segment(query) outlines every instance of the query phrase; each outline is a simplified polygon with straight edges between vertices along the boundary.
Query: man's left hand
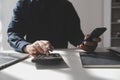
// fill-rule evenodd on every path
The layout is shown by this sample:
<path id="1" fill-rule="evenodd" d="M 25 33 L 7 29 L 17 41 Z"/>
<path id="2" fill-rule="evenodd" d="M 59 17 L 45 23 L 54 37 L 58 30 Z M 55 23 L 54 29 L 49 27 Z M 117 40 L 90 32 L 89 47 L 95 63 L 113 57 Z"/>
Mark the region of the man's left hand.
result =
<path id="1" fill-rule="evenodd" d="M 100 43 L 101 39 L 102 38 L 93 38 L 93 40 L 91 41 L 83 41 L 83 43 L 77 46 L 79 48 L 84 50 L 88 52 L 93 52 L 96 48 L 98 44 L 99 41 Z M 89 37 L 89 35 L 87 35 L 86 34 L 85 39 Z"/>

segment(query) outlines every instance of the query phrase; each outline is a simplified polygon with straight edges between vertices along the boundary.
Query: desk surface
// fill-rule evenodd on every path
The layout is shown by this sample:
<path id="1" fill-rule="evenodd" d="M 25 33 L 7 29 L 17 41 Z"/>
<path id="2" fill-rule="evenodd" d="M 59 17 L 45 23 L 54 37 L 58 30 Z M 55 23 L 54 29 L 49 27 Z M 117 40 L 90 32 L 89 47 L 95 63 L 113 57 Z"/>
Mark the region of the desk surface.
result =
<path id="1" fill-rule="evenodd" d="M 37 69 L 35 64 L 31 62 L 32 57 L 29 58 L 23 61 L 9 67 L 1 71 L 0 72 L 0 80 L 120 80 L 120 68 L 83 68 L 81 62 L 79 54 L 79 51 L 82 51 L 78 49 L 62 49 L 61 50 L 57 50 L 53 51 L 56 52 L 60 53 L 63 58 L 65 62 L 68 66 L 67 68 L 56 68 L 48 69 L 50 68 L 46 69 Z"/>

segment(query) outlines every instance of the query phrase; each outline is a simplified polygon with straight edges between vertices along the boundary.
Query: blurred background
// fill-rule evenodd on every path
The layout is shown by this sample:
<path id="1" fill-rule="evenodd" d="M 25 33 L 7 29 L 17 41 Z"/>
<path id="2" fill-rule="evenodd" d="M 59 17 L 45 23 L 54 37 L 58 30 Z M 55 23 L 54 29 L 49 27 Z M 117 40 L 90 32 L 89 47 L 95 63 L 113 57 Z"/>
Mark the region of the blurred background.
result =
<path id="1" fill-rule="evenodd" d="M 120 29 L 120 0 L 68 0 L 72 3 L 76 10 L 81 20 L 81 27 L 85 35 L 86 34 L 90 34 L 90 33 L 94 28 L 99 27 L 107 27 L 107 31 L 101 36 L 102 40 L 99 44 L 99 47 L 107 47 L 116 46 L 120 46 L 120 39 L 119 35 Z M 19 0 L 0 0 L 0 46 L 2 50 L 6 50 L 13 49 L 8 45 L 7 38 L 7 31 L 8 25 L 11 19 L 13 12 L 13 8 L 15 7 L 16 3 Z M 70 43 L 69 46 L 69 48 L 71 48 L 73 47 Z"/>

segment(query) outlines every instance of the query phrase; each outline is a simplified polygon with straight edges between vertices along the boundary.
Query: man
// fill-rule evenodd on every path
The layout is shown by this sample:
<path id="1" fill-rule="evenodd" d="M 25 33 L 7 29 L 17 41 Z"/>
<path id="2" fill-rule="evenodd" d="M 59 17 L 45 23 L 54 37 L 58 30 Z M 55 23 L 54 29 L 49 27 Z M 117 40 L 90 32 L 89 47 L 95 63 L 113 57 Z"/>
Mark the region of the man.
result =
<path id="1" fill-rule="evenodd" d="M 71 3 L 67 0 L 19 0 L 15 9 L 14 10 L 14 15 L 10 24 L 8 28 L 8 41 L 10 44 L 16 51 L 28 53 L 32 55 L 40 53 L 48 54 L 50 50 L 53 50 L 53 48 L 67 48 L 68 44 L 68 41 L 75 46 L 79 48 L 83 49 L 87 51 L 94 51 L 97 45 L 97 44 L 100 40 L 99 38 L 95 38 L 92 42 L 84 41 L 83 43 L 84 38 L 84 35 L 80 27 L 80 20 L 74 8 Z"/>

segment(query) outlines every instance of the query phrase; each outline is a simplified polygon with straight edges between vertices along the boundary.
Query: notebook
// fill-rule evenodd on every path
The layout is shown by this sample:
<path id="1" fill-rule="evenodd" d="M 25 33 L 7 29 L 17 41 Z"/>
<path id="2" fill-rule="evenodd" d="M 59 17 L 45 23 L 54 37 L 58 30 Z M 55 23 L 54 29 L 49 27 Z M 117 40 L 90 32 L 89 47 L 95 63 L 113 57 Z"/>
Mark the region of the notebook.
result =
<path id="1" fill-rule="evenodd" d="M 103 52 L 105 51 L 101 52 L 103 51 L 99 52 L 94 52 L 90 53 L 84 52 L 80 52 L 80 57 L 82 64 L 83 67 L 86 68 L 116 68 L 120 67 L 120 56 L 116 55 L 116 52 L 112 52 L 108 50 L 109 51 Z"/>
<path id="2" fill-rule="evenodd" d="M 0 52 L 0 70 L 4 69 L 5 68 L 9 67 L 9 66 L 21 61 L 29 57 L 29 55 L 28 54 L 16 53 L 6 53 Z"/>

